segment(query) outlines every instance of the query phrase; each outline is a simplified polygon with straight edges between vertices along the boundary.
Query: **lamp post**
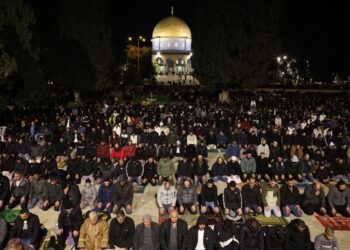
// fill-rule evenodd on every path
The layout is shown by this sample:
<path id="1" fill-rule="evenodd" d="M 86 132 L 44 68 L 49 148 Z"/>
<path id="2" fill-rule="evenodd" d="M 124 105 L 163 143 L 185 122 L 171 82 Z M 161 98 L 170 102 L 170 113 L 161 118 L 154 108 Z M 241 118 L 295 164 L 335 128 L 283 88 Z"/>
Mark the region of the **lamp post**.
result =
<path id="1" fill-rule="evenodd" d="M 140 62 L 139 64 L 140 58 L 140 41 L 145 42 L 146 40 L 143 36 L 139 36 L 137 39 L 137 64 L 138 74 L 139 72 L 139 66 Z M 128 37 L 128 41 L 131 42 L 133 41 L 133 37 L 129 36 L 131 37 Z"/>

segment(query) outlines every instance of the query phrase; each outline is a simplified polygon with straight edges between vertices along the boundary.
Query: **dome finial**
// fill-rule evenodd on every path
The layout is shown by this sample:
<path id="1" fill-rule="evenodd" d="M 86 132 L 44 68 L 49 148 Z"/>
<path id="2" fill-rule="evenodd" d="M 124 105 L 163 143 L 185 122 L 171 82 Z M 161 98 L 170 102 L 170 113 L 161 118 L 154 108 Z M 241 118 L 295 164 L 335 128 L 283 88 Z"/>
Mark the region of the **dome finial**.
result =
<path id="1" fill-rule="evenodd" d="M 171 14 L 173 17 L 174 13 L 174 8 L 175 7 L 171 6 Z"/>

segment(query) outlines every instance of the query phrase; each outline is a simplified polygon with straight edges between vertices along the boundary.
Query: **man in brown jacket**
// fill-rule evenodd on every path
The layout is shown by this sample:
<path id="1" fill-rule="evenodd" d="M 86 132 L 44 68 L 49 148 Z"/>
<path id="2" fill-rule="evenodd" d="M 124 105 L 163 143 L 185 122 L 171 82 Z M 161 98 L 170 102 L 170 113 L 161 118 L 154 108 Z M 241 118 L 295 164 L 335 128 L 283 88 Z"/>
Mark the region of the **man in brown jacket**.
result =
<path id="1" fill-rule="evenodd" d="M 84 222 L 80 230 L 80 236 L 78 244 L 79 249 L 89 250 L 93 250 L 108 249 L 108 236 L 109 238 L 108 225 L 107 220 L 99 217 L 95 211 L 91 211 L 88 218 Z"/>
<path id="2" fill-rule="evenodd" d="M 119 210 L 123 207 L 124 207 L 127 213 L 130 214 L 132 213 L 132 208 L 133 198 L 134 192 L 133 187 L 131 182 L 127 180 L 126 176 L 122 176 L 120 180 L 117 182 L 115 184 L 113 199 L 114 206 L 113 209 L 114 214 L 117 210 Z"/>

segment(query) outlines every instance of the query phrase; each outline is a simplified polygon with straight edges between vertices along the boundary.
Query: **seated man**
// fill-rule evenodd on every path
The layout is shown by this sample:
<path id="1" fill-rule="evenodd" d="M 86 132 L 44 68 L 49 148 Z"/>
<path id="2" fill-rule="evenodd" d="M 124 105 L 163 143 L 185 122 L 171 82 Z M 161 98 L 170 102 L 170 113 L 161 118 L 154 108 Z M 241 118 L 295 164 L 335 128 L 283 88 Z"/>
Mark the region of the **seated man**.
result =
<path id="1" fill-rule="evenodd" d="M 262 198 L 260 190 L 260 188 L 256 183 L 255 177 L 251 177 L 248 183 L 244 185 L 241 192 L 243 205 L 244 213 L 249 215 L 251 208 L 255 214 L 261 214 L 263 210 L 262 209 Z"/>
<path id="2" fill-rule="evenodd" d="M 226 178 L 227 172 L 227 168 L 226 164 L 223 159 L 222 157 L 218 157 L 216 162 L 213 164 L 212 169 L 212 175 L 214 179 L 215 183 L 216 182 L 220 180 L 224 182 L 228 181 L 227 180 L 227 176 Z"/>
<path id="3" fill-rule="evenodd" d="M 328 208 L 327 206 L 328 213 L 330 216 L 334 216 L 338 213 L 346 217 L 350 217 L 350 190 L 343 181 L 339 181 L 336 186 L 331 187 L 328 194 L 327 198 Z"/>
<path id="4" fill-rule="evenodd" d="M 303 168 L 301 163 L 300 163 L 298 158 L 297 155 L 293 155 L 290 161 L 288 162 L 286 170 L 287 175 L 287 179 L 290 178 L 292 178 L 300 182 L 302 182 L 303 178 Z"/>
<path id="5" fill-rule="evenodd" d="M 241 161 L 241 166 L 242 174 L 241 178 L 244 183 L 248 178 L 253 177 L 255 177 L 256 171 L 256 162 L 253 156 L 251 151 L 247 151 L 246 156 Z"/>
<path id="6" fill-rule="evenodd" d="M 144 170 L 142 178 L 142 184 L 146 186 L 149 182 L 152 186 L 156 186 L 157 182 L 157 165 L 154 161 L 153 157 L 150 157 L 146 162 L 144 166 Z"/>
<path id="7" fill-rule="evenodd" d="M 224 190 L 223 193 L 223 204 L 225 211 L 225 215 L 231 220 L 239 220 L 243 214 L 242 209 L 242 203 L 241 192 L 237 186 L 236 188 L 236 182 L 232 181 L 231 181 Z"/>
<path id="8" fill-rule="evenodd" d="M 91 211 L 88 218 L 84 222 L 81 227 L 79 234 L 80 234 L 78 244 L 78 249 L 108 249 L 108 224 L 106 220 L 99 216 L 95 211 Z"/>
<path id="9" fill-rule="evenodd" d="M 266 245 L 268 250 L 279 250 L 284 249 L 285 244 L 286 240 L 286 227 L 285 227 L 281 225 L 276 225 L 278 226 L 272 226 L 268 228 L 266 239 Z"/>
<path id="10" fill-rule="evenodd" d="M 186 156 L 184 156 L 181 161 L 179 161 L 176 174 L 178 183 L 179 184 L 183 183 L 183 180 L 192 177 L 192 168 L 193 170 L 192 162 L 188 160 Z"/>
<path id="11" fill-rule="evenodd" d="M 207 161 L 203 158 L 203 156 L 199 154 L 193 164 L 194 183 L 195 186 L 197 186 L 200 181 L 203 186 L 206 183 L 207 179 L 208 169 L 208 165 Z"/>
<path id="12" fill-rule="evenodd" d="M 277 160 L 272 163 L 272 173 L 277 182 L 281 182 L 285 181 L 287 172 L 287 168 L 286 165 L 288 165 L 284 162 L 283 157 L 282 155 L 278 155 Z"/>
<path id="13" fill-rule="evenodd" d="M 51 176 L 50 179 L 50 181 L 46 186 L 43 198 L 43 204 L 42 208 L 45 212 L 46 211 L 53 206 L 55 211 L 59 211 L 60 205 L 61 204 L 60 200 L 60 196 L 61 188 L 60 184 L 59 184 L 56 176 Z"/>
<path id="14" fill-rule="evenodd" d="M 103 183 L 104 184 L 101 184 L 99 188 L 97 197 L 96 202 L 97 200 L 97 205 L 95 209 L 98 212 L 105 210 L 108 212 L 106 213 L 111 213 L 113 208 L 113 202 L 114 186 L 112 185 L 112 181 L 110 178 L 106 178 Z"/>
<path id="15" fill-rule="evenodd" d="M 134 248 L 132 249 L 147 250 L 160 249 L 159 232 L 159 224 L 153 222 L 151 217 L 148 213 L 143 216 L 143 223 L 141 223 L 136 226 L 134 238 Z"/>
<path id="16" fill-rule="evenodd" d="M 13 180 L 11 186 L 11 197 L 9 201 L 8 208 L 11 209 L 15 207 L 20 204 L 22 209 L 23 208 L 27 208 L 29 195 L 30 193 L 30 183 L 28 179 L 24 178 L 20 172 L 15 172 Z"/>
<path id="17" fill-rule="evenodd" d="M 297 217 L 301 217 L 302 213 L 301 206 L 300 208 L 301 199 L 300 195 L 299 190 L 298 188 L 294 186 L 294 181 L 292 178 L 288 178 L 286 183 L 282 186 L 280 190 L 281 200 L 282 214 L 287 217 L 291 215 L 289 214 L 292 213 Z"/>
<path id="18" fill-rule="evenodd" d="M 26 208 L 22 208 L 20 212 L 20 214 L 16 219 L 12 228 L 11 229 L 9 236 L 10 239 L 15 238 L 20 238 L 25 247 L 30 247 L 33 249 L 39 249 L 41 231 L 40 222 L 38 216 L 29 212 L 30 211 Z"/>
<path id="19" fill-rule="evenodd" d="M 273 211 L 276 217 L 281 217 L 280 202 L 280 191 L 277 184 L 275 179 L 271 178 L 268 184 L 263 187 L 262 192 L 262 198 L 264 209 L 264 213 L 265 217 L 270 217 L 271 215 L 271 211 Z"/>
<path id="20" fill-rule="evenodd" d="M 133 200 L 134 190 L 130 181 L 128 181 L 126 176 L 122 176 L 119 181 L 116 182 L 114 188 L 113 201 L 114 205 L 113 212 L 115 212 L 123 207 L 124 207 L 127 213 L 130 214 L 132 213 L 132 206 Z"/>
<path id="21" fill-rule="evenodd" d="M 170 181 L 166 180 L 163 184 L 158 190 L 157 195 L 157 200 L 159 208 L 159 214 L 162 216 L 170 214 L 170 213 L 175 207 L 176 206 L 177 194 L 175 187 L 170 184 Z"/>
<path id="22" fill-rule="evenodd" d="M 186 208 L 191 214 L 195 214 L 197 211 L 196 205 L 198 198 L 198 197 L 196 189 L 192 183 L 191 179 L 186 179 L 180 187 L 178 191 L 177 200 L 178 200 L 179 208 L 179 212 L 180 214 L 184 214 Z"/>
<path id="23" fill-rule="evenodd" d="M 305 189 L 304 194 L 302 200 L 302 208 L 304 212 L 308 215 L 313 215 L 314 211 L 315 212 L 321 215 L 325 215 L 326 213 L 326 200 L 324 191 L 319 182 L 312 183 L 314 184 L 308 185 Z"/>
<path id="24" fill-rule="evenodd" d="M 168 155 L 164 155 L 158 162 L 157 165 L 158 183 L 160 185 L 162 184 L 164 180 L 168 180 L 172 182 L 173 185 L 173 177 L 175 173 L 175 169 L 174 162 L 170 159 Z"/>
<path id="25" fill-rule="evenodd" d="M 142 165 L 140 161 L 135 159 L 132 159 L 128 161 L 126 168 L 126 173 L 129 181 L 138 183 L 136 184 L 138 185 L 142 185 L 142 177 L 144 170 Z"/>
<path id="26" fill-rule="evenodd" d="M 218 205 L 217 192 L 217 188 L 212 179 L 209 179 L 206 184 L 207 185 L 202 186 L 201 195 L 201 213 L 204 214 L 209 211 L 207 210 L 210 208 L 211 208 L 213 212 L 217 213 L 216 214 L 220 212 Z"/>
<path id="27" fill-rule="evenodd" d="M 297 219 L 293 219 L 287 226 L 286 246 L 285 249 L 289 249 L 296 250 L 300 249 L 307 250 L 312 250 L 311 246 L 310 233 L 308 228 L 303 220 Z"/>
<path id="28" fill-rule="evenodd" d="M 43 206 L 43 202 L 45 190 L 47 185 L 47 181 L 45 179 L 41 178 L 40 173 L 36 172 L 33 175 L 34 177 L 31 183 L 31 191 L 29 196 L 28 209 L 34 208 L 37 203 L 41 209 Z"/>
<path id="29" fill-rule="evenodd" d="M 214 235 L 212 230 L 208 225 L 208 219 L 204 216 L 200 216 L 197 220 L 197 221 L 196 225 L 192 226 L 188 231 L 186 245 L 186 249 L 194 249 L 209 250 L 213 250 L 214 248 Z"/>

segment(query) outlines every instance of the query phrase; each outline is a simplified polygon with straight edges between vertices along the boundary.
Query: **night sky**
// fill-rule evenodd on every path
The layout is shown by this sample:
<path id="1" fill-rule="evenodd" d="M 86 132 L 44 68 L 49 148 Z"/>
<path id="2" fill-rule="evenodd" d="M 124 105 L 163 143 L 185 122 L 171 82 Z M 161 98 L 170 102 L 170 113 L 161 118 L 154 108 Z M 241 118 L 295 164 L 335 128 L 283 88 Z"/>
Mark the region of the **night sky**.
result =
<path id="1" fill-rule="evenodd" d="M 280 32 L 283 53 L 299 58 L 301 60 L 310 60 L 315 62 L 314 66 L 320 77 L 329 69 L 344 68 L 349 69 L 350 48 L 349 44 L 350 20 L 346 6 L 346 2 L 336 1 L 318 1 L 310 0 L 306 1 L 290 0 L 284 0 L 284 12 L 282 15 Z M 170 7 L 174 5 L 175 9 L 174 14 L 184 20 L 190 27 L 193 33 L 195 30 L 194 24 L 195 12 L 195 0 L 163 0 L 141 1 L 122 1 L 110 0 L 113 33 L 113 37 L 117 47 L 122 48 L 127 42 L 128 35 L 144 35 L 150 40 L 154 26 L 163 18 L 170 15 Z M 321 61 L 324 63 L 317 65 L 317 63 Z"/>

